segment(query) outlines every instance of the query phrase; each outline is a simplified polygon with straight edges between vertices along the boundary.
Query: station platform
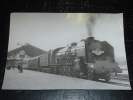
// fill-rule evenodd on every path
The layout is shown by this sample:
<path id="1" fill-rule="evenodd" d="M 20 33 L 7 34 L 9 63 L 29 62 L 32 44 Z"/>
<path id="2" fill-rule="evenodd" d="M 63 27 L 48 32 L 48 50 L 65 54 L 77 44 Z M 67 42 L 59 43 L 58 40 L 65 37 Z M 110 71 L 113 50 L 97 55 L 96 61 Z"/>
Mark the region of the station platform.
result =
<path id="1" fill-rule="evenodd" d="M 19 73 L 19 71 L 16 67 L 13 71 L 13 69 L 9 70 L 5 69 L 5 75 L 2 88 L 4 90 L 36 90 L 53 90 L 72 89 L 77 89 L 94 90 L 131 90 L 131 88 L 129 87 L 114 85 L 106 83 L 97 82 L 88 80 L 75 78 L 71 77 L 64 76 L 52 74 L 40 72 L 28 70 L 23 70 L 23 73 Z"/>

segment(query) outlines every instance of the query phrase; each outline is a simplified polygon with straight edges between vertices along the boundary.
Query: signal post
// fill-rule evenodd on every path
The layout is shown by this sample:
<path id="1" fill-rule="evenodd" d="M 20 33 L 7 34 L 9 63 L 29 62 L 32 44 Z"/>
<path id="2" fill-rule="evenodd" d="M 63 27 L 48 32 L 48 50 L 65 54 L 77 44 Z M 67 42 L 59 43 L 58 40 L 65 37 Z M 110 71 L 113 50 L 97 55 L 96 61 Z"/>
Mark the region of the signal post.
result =
<path id="1" fill-rule="evenodd" d="M 25 56 L 25 51 L 23 50 L 21 50 L 19 54 L 20 54 L 21 61 L 21 65 L 19 71 L 19 73 L 23 73 L 23 69 L 22 64 L 23 59 Z"/>

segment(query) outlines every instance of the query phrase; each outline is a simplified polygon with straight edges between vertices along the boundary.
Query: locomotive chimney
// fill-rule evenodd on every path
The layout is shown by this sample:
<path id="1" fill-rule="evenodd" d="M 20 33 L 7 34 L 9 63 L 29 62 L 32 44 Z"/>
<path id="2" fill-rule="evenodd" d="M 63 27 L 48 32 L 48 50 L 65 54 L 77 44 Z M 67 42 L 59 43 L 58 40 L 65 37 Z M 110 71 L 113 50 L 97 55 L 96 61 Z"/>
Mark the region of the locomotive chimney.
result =
<path id="1" fill-rule="evenodd" d="M 89 37 L 88 36 L 87 41 L 90 42 L 94 41 L 94 37 Z"/>

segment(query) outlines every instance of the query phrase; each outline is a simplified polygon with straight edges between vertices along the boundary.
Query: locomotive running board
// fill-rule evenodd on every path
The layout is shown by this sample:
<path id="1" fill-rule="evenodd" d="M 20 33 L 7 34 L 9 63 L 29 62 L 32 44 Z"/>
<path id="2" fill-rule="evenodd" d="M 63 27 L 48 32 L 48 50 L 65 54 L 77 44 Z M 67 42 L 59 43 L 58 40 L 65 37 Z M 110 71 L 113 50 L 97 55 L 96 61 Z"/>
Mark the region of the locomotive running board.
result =
<path id="1" fill-rule="evenodd" d="M 50 64 L 50 66 L 65 66 L 72 65 L 72 63 L 68 63 L 64 64 Z"/>

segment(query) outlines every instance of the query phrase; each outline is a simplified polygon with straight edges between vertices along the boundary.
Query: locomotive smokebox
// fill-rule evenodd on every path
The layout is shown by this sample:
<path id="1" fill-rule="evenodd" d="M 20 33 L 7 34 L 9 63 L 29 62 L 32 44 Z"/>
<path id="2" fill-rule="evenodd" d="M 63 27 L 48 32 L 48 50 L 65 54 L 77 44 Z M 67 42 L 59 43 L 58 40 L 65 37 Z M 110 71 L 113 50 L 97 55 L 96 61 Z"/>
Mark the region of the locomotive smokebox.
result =
<path id="1" fill-rule="evenodd" d="M 94 41 L 94 37 L 89 37 L 88 36 L 87 41 L 90 42 Z"/>

